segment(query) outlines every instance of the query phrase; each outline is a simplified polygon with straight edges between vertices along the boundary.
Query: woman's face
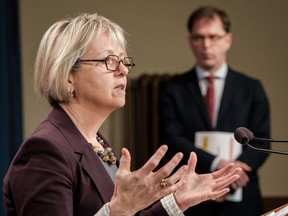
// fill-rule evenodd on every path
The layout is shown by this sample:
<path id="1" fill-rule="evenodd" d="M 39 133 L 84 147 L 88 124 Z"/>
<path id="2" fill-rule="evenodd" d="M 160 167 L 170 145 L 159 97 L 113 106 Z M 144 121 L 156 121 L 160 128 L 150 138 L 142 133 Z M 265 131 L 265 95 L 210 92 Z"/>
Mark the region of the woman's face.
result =
<path id="1" fill-rule="evenodd" d="M 110 112 L 125 105 L 125 99 L 128 69 L 121 63 L 116 71 L 109 71 L 106 67 L 105 62 L 101 62 L 79 62 L 79 69 L 75 72 L 70 74 L 69 79 L 69 83 L 73 85 L 75 93 L 75 101 L 86 109 L 96 109 L 99 111 L 106 111 Z M 100 59 L 105 59 L 109 55 L 117 55 L 121 61 L 126 56 L 125 48 L 116 43 L 112 43 L 108 36 L 103 33 L 97 38 L 94 36 L 88 47 L 87 51 L 81 59 L 83 60 Z"/>

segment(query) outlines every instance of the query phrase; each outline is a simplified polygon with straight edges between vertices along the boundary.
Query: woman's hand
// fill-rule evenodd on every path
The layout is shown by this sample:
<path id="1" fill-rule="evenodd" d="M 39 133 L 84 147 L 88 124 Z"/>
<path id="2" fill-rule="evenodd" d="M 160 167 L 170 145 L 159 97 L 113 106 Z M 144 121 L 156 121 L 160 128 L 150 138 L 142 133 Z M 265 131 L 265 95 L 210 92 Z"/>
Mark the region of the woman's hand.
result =
<path id="1" fill-rule="evenodd" d="M 192 206 L 199 204 L 199 203 L 210 199 L 214 200 L 219 197 L 220 197 L 230 191 L 226 187 L 239 178 L 239 173 L 241 172 L 241 168 L 234 168 L 235 164 L 234 163 L 230 163 L 223 168 L 219 170 L 209 174 L 199 174 L 195 173 L 195 169 L 197 162 L 197 158 L 196 153 L 192 152 L 189 159 L 188 164 L 188 169 L 186 173 L 182 177 L 180 180 L 182 183 L 180 187 L 174 194 L 176 202 L 179 207 L 183 212 Z"/>
<path id="2" fill-rule="evenodd" d="M 156 201 L 167 195 L 172 193 L 180 188 L 184 181 L 178 182 L 181 177 L 184 173 L 184 170 L 186 166 L 181 167 L 178 171 L 169 177 L 168 177 L 183 157 L 182 153 L 177 154 L 166 164 L 160 169 L 154 172 L 153 171 L 157 167 L 164 156 L 168 148 L 166 145 L 162 145 L 156 152 L 141 168 L 133 172 L 130 171 L 131 162 L 131 158 L 128 150 L 124 148 L 122 150 L 122 156 L 120 160 L 120 164 L 119 169 L 116 174 L 115 188 L 114 193 L 109 205 L 110 211 L 110 215 L 126 215 L 124 216 L 132 215 L 141 210 L 147 207 Z M 160 185 L 161 179 L 166 179 L 167 187 L 163 189 Z"/>

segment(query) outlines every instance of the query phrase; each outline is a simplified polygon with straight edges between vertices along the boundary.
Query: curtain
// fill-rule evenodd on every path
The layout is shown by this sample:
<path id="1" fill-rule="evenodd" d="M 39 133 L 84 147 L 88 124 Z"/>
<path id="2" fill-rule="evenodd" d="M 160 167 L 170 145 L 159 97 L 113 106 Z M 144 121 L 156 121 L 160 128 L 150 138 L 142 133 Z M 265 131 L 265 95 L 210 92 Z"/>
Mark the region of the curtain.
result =
<path id="1" fill-rule="evenodd" d="M 1 73 L 0 82 L 0 140 L 0 163 L 1 185 L 0 210 L 0 215 L 4 216 L 3 197 L 2 193 L 3 179 L 9 165 L 22 140 L 22 118 L 21 85 L 20 58 L 19 43 L 18 8 L 18 0 L 0 0 L 0 75 Z"/>
<path id="2" fill-rule="evenodd" d="M 158 106 L 158 91 L 160 86 L 162 82 L 170 78 L 170 75 L 166 74 L 144 74 L 136 79 L 129 79 L 126 94 L 126 105 L 124 106 L 125 124 L 124 129 L 125 138 L 124 143 L 129 150 L 131 154 L 132 158 L 132 170 L 137 169 L 144 165 L 144 164 L 155 152 L 161 144 L 159 139 Z"/>

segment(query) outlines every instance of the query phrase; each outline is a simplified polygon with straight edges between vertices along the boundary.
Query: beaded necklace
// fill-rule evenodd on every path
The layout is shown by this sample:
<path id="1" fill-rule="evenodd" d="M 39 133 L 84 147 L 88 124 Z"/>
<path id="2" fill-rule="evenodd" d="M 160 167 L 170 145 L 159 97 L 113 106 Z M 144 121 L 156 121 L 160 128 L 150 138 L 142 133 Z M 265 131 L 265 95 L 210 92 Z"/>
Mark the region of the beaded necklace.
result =
<path id="1" fill-rule="evenodd" d="M 116 164 L 117 159 L 114 154 L 112 150 L 112 148 L 108 147 L 105 143 L 103 139 L 97 135 L 96 134 L 96 138 L 98 142 L 102 145 L 103 149 L 104 150 L 100 150 L 98 146 L 92 146 L 93 149 L 104 162 L 108 163 L 109 166 Z"/>

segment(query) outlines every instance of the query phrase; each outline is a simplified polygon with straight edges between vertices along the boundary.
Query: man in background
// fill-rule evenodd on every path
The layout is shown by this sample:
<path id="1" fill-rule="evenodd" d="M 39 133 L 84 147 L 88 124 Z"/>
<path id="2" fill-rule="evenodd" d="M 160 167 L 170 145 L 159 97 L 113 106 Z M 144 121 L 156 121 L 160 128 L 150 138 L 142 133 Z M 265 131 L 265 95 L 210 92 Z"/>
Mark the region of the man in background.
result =
<path id="1" fill-rule="evenodd" d="M 191 151 L 195 151 L 198 157 L 197 172 L 202 173 L 210 172 L 224 167 L 230 161 L 216 154 L 209 153 L 195 146 L 195 132 L 200 131 L 213 131 L 234 132 L 237 127 L 245 127 L 251 130 L 256 137 L 270 138 L 270 119 L 269 102 L 260 81 L 238 72 L 231 68 L 227 61 L 227 53 L 232 43 L 232 35 L 230 31 L 231 24 L 226 12 L 217 8 L 208 6 L 199 8 L 191 14 L 187 24 L 189 35 L 188 41 L 196 59 L 196 65 L 190 70 L 179 75 L 173 77 L 163 84 L 160 91 L 159 106 L 161 141 L 169 146 L 170 153 L 184 152 L 183 164 L 187 160 Z M 252 150 L 243 145 L 240 155 L 233 160 L 242 170 L 241 177 L 231 186 L 232 192 L 241 190 L 240 200 L 234 201 L 229 201 L 226 196 L 196 206 L 188 210 L 185 215 L 238 216 L 255 216 L 263 213 L 262 202 L 257 171 L 266 160 L 269 155 Z M 255 147 L 270 148 L 270 143 L 255 143 Z"/>

